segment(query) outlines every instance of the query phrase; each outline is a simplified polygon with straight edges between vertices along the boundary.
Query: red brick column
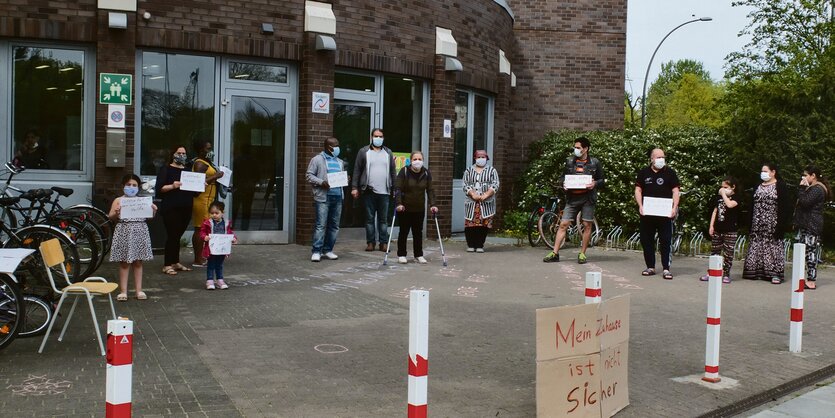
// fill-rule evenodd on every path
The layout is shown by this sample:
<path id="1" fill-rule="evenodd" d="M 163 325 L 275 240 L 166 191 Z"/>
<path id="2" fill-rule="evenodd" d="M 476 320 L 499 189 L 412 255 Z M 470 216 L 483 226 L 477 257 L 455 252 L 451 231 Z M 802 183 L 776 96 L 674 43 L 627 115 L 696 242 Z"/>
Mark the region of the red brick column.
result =
<path id="1" fill-rule="evenodd" d="M 306 244 L 312 242 L 312 233 L 315 217 L 313 208 L 312 186 L 305 180 L 305 175 L 310 159 L 323 149 L 323 141 L 333 135 L 333 122 L 334 67 L 335 53 L 331 51 L 315 51 L 315 34 L 306 32 L 302 53 L 302 60 L 300 69 L 298 130 L 297 149 L 297 185 L 295 241 L 300 244 Z M 312 113 L 312 96 L 313 92 L 322 92 L 330 94 L 331 102 L 331 114 Z"/>
<path id="2" fill-rule="evenodd" d="M 136 50 L 136 13 L 130 12 L 118 12 L 128 14 L 128 29 L 112 29 L 108 27 L 108 10 L 97 10 L 97 30 L 96 75 L 95 79 L 89 81 L 96 83 L 96 100 L 98 104 L 98 73 L 134 74 L 134 82 L 132 88 L 133 102 L 130 106 L 126 106 L 126 120 L 125 124 L 126 138 L 126 156 L 124 168 L 109 168 L 105 166 L 107 117 L 107 105 L 96 104 L 95 129 L 95 157 L 94 194 L 98 205 L 107 204 L 120 193 L 122 188 L 119 183 L 123 175 L 133 171 L 134 159 L 134 141 L 136 109 L 136 98 L 139 94 L 136 90 L 135 60 Z"/>
<path id="3" fill-rule="evenodd" d="M 455 120 L 455 100 L 456 76 L 454 72 L 448 72 L 444 70 L 444 57 L 436 55 L 435 60 L 434 79 L 431 83 L 430 99 L 429 138 L 429 146 L 428 165 L 432 174 L 436 198 L 436 202 L 440 216 L 439 220 L 442 237 L 448 237 L 451 233 L 452 190 L 454 147 L 454 138 L 443 138 L 443 123 L 444 119 Z M 427 238 L 431 239 L 437 236 L 434 222 L 429 218 L 427 226 Z"/>

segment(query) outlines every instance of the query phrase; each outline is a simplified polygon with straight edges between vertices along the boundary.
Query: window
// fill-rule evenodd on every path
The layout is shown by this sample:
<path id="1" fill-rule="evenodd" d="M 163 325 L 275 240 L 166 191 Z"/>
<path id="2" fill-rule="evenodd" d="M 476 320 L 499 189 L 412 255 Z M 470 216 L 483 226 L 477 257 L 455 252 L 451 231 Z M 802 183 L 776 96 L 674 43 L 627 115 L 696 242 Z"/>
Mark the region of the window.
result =
<path id="1" fill-rule="evenodd" d="M 236 62 L 229 62 L 229 73 L 228 77 L 231 79 L 245 81 L 255 81 L 287 84 L 288 76 L 288 68 L 285 66 L 270 65 Z"/>
<path id="2" fill-rule="evenodd" d="M 83 150 L 84 84 L 85 52 L 80 50 L 23 46 L 14 46 L 13 51 L 14 60 L 13 73 L 13 117 L 11 153 L 16 162 L 29 169 L 82 171 Z"/>
<path id="3" fill-rule="evenodd" d="M 406 153 L 420 149 L 421 141 L 422 106 L 422 97 L 423 83 L 408 78 L 396 77 L 385 77 L 383 92 L 383 125 L 385 132 L 385 138 L 386 146 L 396 152 Z"/>
<path id="4" fill-rule="evenodd" d="M 358 74 L 341 73 L 337 72 L 335 75 L 335 88 L 338 88 L 350 90 L 355 90 L 367 92 L 375 92 L 375 77 L 371 76 L 357 75 Z"/>
<path id="5" fill-rule="evenodd" d="M 194 157 L 193 143 L 199 139 L 214 142 L 215 82 L 215 59 L 211 57 L 150 52 L 142 52 L 141 106 L 140 175 L 155 176 L 161 167 L 170 160 L 172 148 L 176 145 L 184 145 L 189 151 L 189 156 Z"/>
<path id="6" fill-rule="evenodd" d="M 468 126 L 469 93 L 462 91 L 456 91 L 455 102 L 455 109 L 456 117 L 453 125 L 454 131 L 454 153 L 453 174 L 454 178 L 462 178 L 463 174 L 467 167 L 467 164 Z"/>
<path id="7" fill-rule="evenodd" d="M 490 154 L 492 150 L 492 119 L 493 115 L 492 104 L 493 98 L 467 91 L 457 90 L 455 98 L 455 120 L 453 124 L 454 132 L 454 145 L 453 178 L 461 179 L 465 170 L 472 162 L 472 155 L 475 150 L 484 149 Z"/>

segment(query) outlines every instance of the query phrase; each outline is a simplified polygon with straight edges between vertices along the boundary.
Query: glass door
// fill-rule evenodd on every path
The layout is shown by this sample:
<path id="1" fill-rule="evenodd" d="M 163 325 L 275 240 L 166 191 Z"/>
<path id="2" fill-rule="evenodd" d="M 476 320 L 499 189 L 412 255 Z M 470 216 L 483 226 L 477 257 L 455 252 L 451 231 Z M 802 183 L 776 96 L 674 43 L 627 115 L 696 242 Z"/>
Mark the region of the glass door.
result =
<path id="1" fill-rule="evenodd" d="M 466 91 L 456 91 L 455 102 L 456 117 L 453 123 L 454 133 L 453 190 L 452 215 L 452 232 L 460 232 L 464 230 L 465 213 L 464 204 L 467 198 L 463 190 L 463 175 L 465 170 L 473 164 L 472 156 L 475 150 L 484 149 L 492 156 L 493 108 L 492 98 Z"/>
<path id="2" fill-rule="evenodd" d="M 369 102 L 336 101 L 334 107 L 334 136 L 340 141 L 341 157 L 347 164 L 348 176 L 352 176 L 357 153 L 359 149 L 369 144 L 371 130 L 374 126 L 375 116 L 375 103 Z M 350 192 L 350 187 L 346 187 L 344 191 L 345 199 L 343 206 L 341 227 L 363 227 L 365 223 L 364 207 L 361 199 L 354 200 Z"/>
<path id="3" fill-rule="evenodd" d="M 218 163 L 232 169 L 231 188 L 226 200 L 227 208 L 226 212 L 227 218 L 232 219 L 235 230 L 249 242 L 282 243 L 289 242 L 288 221 L 290 210 L 289 192 L 291 175 L 287 171 L 293 167 L 289 146 L 290 128 L 287 118 L 290 98 L 285 94 L 226 89 L 223 102 L 222 139 L 219 149 Z"/>

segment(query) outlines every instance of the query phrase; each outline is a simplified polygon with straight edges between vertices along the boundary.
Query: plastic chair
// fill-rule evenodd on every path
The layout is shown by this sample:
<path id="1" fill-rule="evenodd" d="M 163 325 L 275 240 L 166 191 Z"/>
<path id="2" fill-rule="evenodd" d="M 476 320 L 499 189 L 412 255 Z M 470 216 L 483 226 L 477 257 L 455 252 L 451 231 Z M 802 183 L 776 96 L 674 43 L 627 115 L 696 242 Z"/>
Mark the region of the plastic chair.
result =
<path id="1" fill-rule="evenodd" d="M 62 328 L 58 341 L 62 341 L 64 335 L 71 320 L 79 298 L 83 296 L 87 299 L 101 352 L 101 355 L 105 356 L 105 349 L 92 300 L 94 296 L 102 296 L 107 295 L 109 300 L 113 319 L 117 319 L 111 293 L 119 287 L 116 283 L 109 283 L 106 279 L 99 277 L 90 277 L 79 283 L 72 283 L 69 278 L 64 264 L 65 259 L 64 254 L 58 239 L 51 239 L 40 244 L 39 248 L 51 286 L 55 292 L 61 294 L 60 300 L 38 351 L 42 353 L 65 299 L 69 296 L 76 296 L 75 300 Z M 53 275 L 53 267 L 59 266 L 67 285 L 59 290 Z"/>

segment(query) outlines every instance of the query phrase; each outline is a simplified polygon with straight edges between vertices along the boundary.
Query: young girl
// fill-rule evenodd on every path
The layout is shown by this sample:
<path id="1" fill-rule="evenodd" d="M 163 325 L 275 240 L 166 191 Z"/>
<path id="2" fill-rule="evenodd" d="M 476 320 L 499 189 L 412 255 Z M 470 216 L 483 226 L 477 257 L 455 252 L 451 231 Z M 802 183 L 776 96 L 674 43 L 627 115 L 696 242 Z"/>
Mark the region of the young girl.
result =
<path id="1" fill-rule="evenodd" d="M 210 253 L 210 247 L 207 242 L 210 240 L 210 234 L 233 234 L 232 243 L 235 244 L 237 240 L 232 229 L 232 224 L 231 220 L 224 220 L 223 215 L 226 205 L 222 202 L 212 202 L 209 208 L 209 218 L 204 221 L 200 230 L 200 238 L 207 243 L 203 246 L 202 257 L 207 260 L 207 275 L 206 290 L 214 290 L 216 286 L 222 289 L 228 289 L 228 285 L 224 282 L 223 273 L 223 264 L 227 255 L 214 255 Z"/>
<path id="2" fill-rule="evenodd" d="M 732 266 L 735 244 L 737 239 L 738 201 L 735 191 L 737 187 L 737 182 L 733 177 L 729 176 L 723 179 L 721 187 L 718 192 L 718 196 L 714 199 L 709 231 L 711 238 L 711 255 L 723 255 L 723 272 L 722 283 L 731 283 L 730 270 Z M 704 275 L 700 279 L 707 282 L 710 276 Z"/>
<path id="3" fill-rule="evenodd" d="M 120 286 L 120 292 L 117 296 L 117 301 L 126 301 L 129 270 L 132 266 L 135 288 L 135 296 L 137 300 L 144 300 L 148 297 L 142 290 L 143 260 L 152 260 L 153 256 L 148 226 L 145 218 L 132 218 L 120 219 L 121 203 L 122 197 L 134 197 L 138 195 L 141 180 L 136 174 L 127 174 L 122 179 L 124 196 L 114 199 L 109 212 L 109 218 L 117 223 L 114 231 L 113 240 L 110 256 L 110 262 L 120 262 L 119 274 Z M 152 209 L 155 215 L 157 209 L 156 205 L 152 205 Z"/>

